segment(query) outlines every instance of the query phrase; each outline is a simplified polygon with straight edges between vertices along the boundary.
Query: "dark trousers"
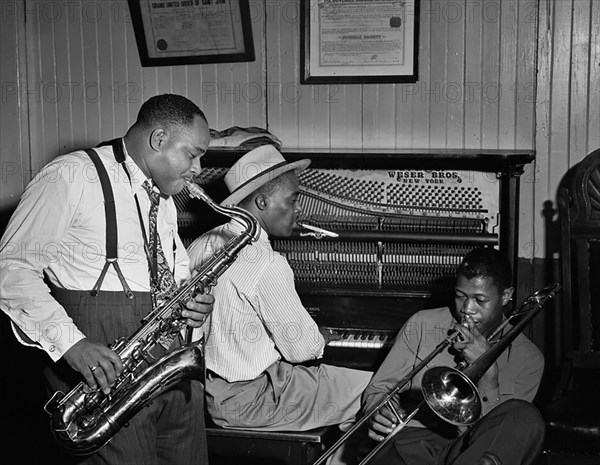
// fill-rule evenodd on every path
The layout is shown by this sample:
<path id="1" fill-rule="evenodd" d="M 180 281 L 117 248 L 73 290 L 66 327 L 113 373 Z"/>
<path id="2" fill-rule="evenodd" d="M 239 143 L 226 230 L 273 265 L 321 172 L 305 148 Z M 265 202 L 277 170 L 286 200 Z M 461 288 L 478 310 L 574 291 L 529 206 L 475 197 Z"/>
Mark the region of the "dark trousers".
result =
<path id="1" fill-rule="evenodd" d="M 84 457 L 82 463 L 89 465 L 105 464 L 118 465 L 192 464 L 197 465 L 208 463 L 205 433 L 203 400 L 204 394 L 201 382 L 187 379 L 180 382 L 174 387 L 158 396 L 151 404 L 142 408 L 111 440 L 108 444 L 94 454 Z M 122 292 L 101 292 L 94 298 L 86 291 L 69 291 L 52 287 L 52 294 L 65 308 L 78 327 L 87 337 L 108 344 L 121 337 L 129 337 L 141 324 L 141 320 L 151 309 L 149 293 L 135 293 L 134 299 L 128 300 Z M 51 393 L 60 388 L 65 392 L 82 378 L 60 360 L 43 371 Z M 160 356 L 165 352 L 160 348 L 153 355 Z"/>
<path id="2" fill-rule="evenodd" d="M 372 463 L 379 465 L 524 465 L 532 463 L 541 450 L 544 438 L 545 424 L 539 412 L 531 403 L 520 400 L 509 400 L 496 407 L 456 439 L 449 439 L 424 428 L 406 428 L 400 431 L 392 444 L 377 454 Z"/>

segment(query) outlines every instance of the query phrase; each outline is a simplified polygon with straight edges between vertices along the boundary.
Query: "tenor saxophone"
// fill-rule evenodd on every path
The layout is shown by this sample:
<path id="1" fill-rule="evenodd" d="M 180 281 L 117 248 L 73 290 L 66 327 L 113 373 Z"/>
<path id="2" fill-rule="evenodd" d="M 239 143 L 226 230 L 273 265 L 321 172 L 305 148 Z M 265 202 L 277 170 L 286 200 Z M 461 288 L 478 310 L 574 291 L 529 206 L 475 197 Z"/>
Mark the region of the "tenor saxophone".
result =
<path id="1" fill-rule="evenodd" d="M 197 273 L 173 293 L 167 301 L 146 317 L 141 327 L 129 337 L 116 340 L 109 347 L 119 355 L 123 363 L 123 370 L 111 387 L 111 392 L 105 396 L 100 389 L 90 389 L 85 382 L 81 382 L 65 395 L 62 391 L 56 392 L 44 407 L 51 417 L 51 429 L 54 437 L 64 448 L 77 455 L 91 454 L 99 450 L 140 410 L 157 396 L 184 378 L 195 376 L 202 372 L 204 353 L 197 342 L 177 348 L 156 361 L 149 352 L 157 345 L 174 339 L 185 326 L 185 319 L 180 316 L 185 304 L 196 293 L 206 291 L 216 284 L 217 278 L 233 263 L 241 249 L 257 238 L 259 233 L 258 223 L 254 216 L 242 209 L 234 206 L 224 207 L 217 204 L 196 184 L 187 182 L 188 194 L 203 201 L 216 211 L 242 222 L 246 228 L 243 233 L 231 239 L 201 265 Z M 145 360 L 150 365 L 145 368 L 141 367 Z"/>

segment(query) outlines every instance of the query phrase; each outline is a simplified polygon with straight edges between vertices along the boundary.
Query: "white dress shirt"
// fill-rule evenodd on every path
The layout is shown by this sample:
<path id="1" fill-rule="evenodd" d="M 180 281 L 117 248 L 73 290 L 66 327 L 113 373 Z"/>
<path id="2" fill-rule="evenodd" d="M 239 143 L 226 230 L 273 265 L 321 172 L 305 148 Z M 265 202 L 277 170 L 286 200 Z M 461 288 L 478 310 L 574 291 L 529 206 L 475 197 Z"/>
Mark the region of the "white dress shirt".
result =
<path id="1" fill-rule="evenodd" d="M 257 241 L 243 248 L 236 260 L 218 279 L 217 285 L 212 290 L 215 301 L 210 323 L 203 326 L 206 338 L 205 353 L 206 367 L 229 382 L 251 380 L 257 377 L 271 365 L 282 358 L 292 363 L 302 362 L 322 356 L 325 343 L 317 325 L 304 308 L 295 289 L 293 272 L 286 259 L 272 249 L 266 232 L 262 229 Z M 231 238 L 239 235 L 245 228 L 233 219 L 228 223 L 218 227 L 198 238 L 188 249 L 190 264 L 197 268 Z"/>
<path id="2" fill-rule="evenodd" d="M 0 242 L 0 307 L 25 334 L 31 341 L 16 336 L 25 344 L 33 342 L 47 352 L 53 360 L 57 360 L 71 347 L 85 336 L 75 325 L 62 306 L 51 296 L 43 278 L 44 272 L 54 285 L 71 290 L 92 290 L 105 264 L 106 246 L 106 225 L 103 193 L 95 167 L 85 152 L 79 151 L 58 157 L 46 166 L 29 184 Z M 128 154 L 125 162 L 131 177 L 130 181 L 123 168 L 114 158 L 112 147 L 106 146 L 95 149 L 106 168 L 112 186 L 115 202 L 118 237 L 118 262 L 128 284 L 133 291 L 149 291 L 149 274 L 140 221 L 134 195 L 138 197 L 146 232 L 150 202 L 142 184 L 147 178 Z M 161 197 L 158 214 L 158 231 L 167 261 L 174 271 L 177 284 L 189 277 L 187 253 L 177 233 L 177 212 L 172 198 Z M 100 290 L 121 291 L 123 287 L 114 269 L 110 265 Z"/>

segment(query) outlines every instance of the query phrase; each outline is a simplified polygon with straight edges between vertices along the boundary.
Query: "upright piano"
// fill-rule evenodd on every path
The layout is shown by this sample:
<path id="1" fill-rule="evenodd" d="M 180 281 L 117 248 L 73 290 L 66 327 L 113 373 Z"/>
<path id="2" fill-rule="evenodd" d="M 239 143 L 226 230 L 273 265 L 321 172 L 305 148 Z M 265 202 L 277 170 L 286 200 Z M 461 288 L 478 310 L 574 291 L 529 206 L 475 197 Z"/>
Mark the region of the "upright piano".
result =
<path id="1" fill-rule="evenodd" d="M 322 362 L 350 367 L 375 370 L 385 356 L 397 332 L 410 315 L 421 309 L 449 305 L 452 301 L 455 270 L 461 259 L 468 251 L 477 246 L 496 247 L 508 256 L 516 275 L 519 198 L 519 181 L 525 166 L 534 159 L 534 151 L 486 150 L 281 150 L 288 162 L 310 157 L 312 164 L 299 175 L 301 190 L 299 201 L 303 212 L 299 221 L 338 234 L 334 237 L 298 227 L 289 238 L 273 238 L 272 243 L 274 249 L 286 256 L 295 274 L 296 287 L 304 305 L 319 325 L 331 328 L 343 337 L 326 348 Z M 180 233 L 186 245 L 208 229 L 227 220 L 196 199 L 180 194 L 175 198 L 178 209 Z M 203 171 L 196 180 L 216 202 L 228 195 L 222 179 L 229 167 L 248 150 L 227 148 L 210 150 L 202 159 Z"/>

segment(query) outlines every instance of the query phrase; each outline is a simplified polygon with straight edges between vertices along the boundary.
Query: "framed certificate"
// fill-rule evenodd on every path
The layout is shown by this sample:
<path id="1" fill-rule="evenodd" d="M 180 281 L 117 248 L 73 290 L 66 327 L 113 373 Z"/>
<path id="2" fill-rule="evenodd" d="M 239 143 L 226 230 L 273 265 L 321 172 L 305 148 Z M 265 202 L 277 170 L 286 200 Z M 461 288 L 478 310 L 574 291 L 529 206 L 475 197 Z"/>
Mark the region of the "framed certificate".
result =
<path id="1" fill-rule="evenodd" d="M 128 0 L 129 7 L 142 66 L 161 66 L 250 61 L 255 60 L 248 0 Z"/>
<path id="2" fill-rule="evenodd" d="M 301 84 L 311 84 L 392 83 L 413 82 L 417 81 L 419 0 L 303 0 L 301 19 Z"/>

